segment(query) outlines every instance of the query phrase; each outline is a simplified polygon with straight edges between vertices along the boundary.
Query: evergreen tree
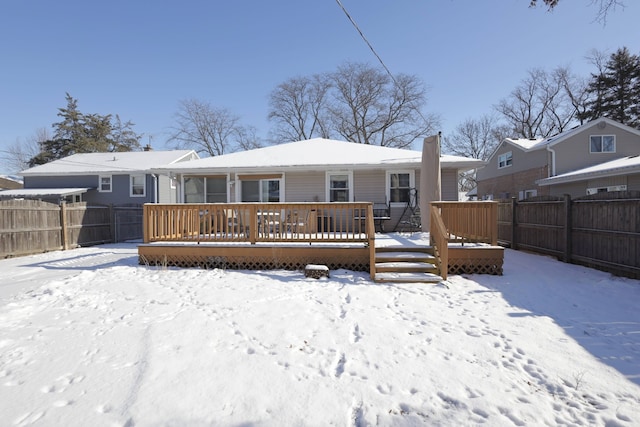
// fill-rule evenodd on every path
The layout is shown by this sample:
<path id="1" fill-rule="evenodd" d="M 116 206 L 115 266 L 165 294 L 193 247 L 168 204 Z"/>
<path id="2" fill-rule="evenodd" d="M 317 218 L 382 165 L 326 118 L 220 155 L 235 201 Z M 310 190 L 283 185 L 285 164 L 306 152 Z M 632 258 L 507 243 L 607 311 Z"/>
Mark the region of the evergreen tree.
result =
<path id="1" fill-rule="evenodd" d="M 77 100 L 66 93 L 67 107 L 59 109 L 58 116 L 62 118 L 60 122 L 52 124 L 55 131 L 52 139 L 40 142 L 40 153 L 30 159 L 29 165 L 33 166 L 44 163 L 78 153 L 128 151 L 140 149 L 140 142 L 141 135 L 136 134 L 132 129 L 133 125 L 130 121 L 123 123 L 118 116 L 112 121 L 112 115 L 84 114 L 78 110 Z"/>
<path id="2" fill-rule="evenodd" d="M 583 117 L 588 120 L 593 120 L 599 117 L 606 117 L 635 128 L 640 128 L 640 56 L 629 54 L 629 50 L 625 47 L 612 54 L 609 60 L 598 74 L 593 74 L 588 87 L 589 100 Z"/>

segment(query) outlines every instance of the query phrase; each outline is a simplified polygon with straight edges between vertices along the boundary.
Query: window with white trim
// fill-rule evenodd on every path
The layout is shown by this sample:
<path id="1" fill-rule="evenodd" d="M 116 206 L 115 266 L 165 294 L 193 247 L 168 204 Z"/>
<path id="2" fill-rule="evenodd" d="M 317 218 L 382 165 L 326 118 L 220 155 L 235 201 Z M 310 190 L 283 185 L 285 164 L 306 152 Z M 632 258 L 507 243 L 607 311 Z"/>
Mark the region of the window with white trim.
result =
<path id="1" fill-rule="evenodd" d="M 415 187 L 415 180 L 414 171 L 387 171 L 387 187 L 386 191 L 387 199 L 390 203 L 406 204 L 411 202 L 411 189 Z"/>
<path id="2" fill-rule="evenodd" d="M 112 190 L 112 177 L 109 175 L 101 175 L 100 177 L 99 175 L 99 180 L 98 191 L 101 192 L 111 192 Z"/>
<path id="3" fill-rule="evenodd" d="M 512 153 L 510 150 L 509 152 L 502 154 L 498 156 L 498 168 L 503 168 L 508 167 L 512 165 Z"/>
<path id="4" fill-rule="evenodd" d="M 130 175 L 130 197 L 144 197 L 146 194 L 146 182 L 145 175 Z"/>
<path id="5" fill-rule="evenodd" d="M 615 153 L 615 135 L 591 135 L 590 138 L 590 153 Z"/>
<path id="6" fill-rule="evenodd" d="M 349 172 L 329 172 L 327 175 L 327 189 L 326 200 L 330 202 L 349 202 L 353 200 L 352 187 L 352 174 Z"/>
<path id="7" fill-rule="evenodd" d="M 227 177 L 221 177 L 185 176 L 184 179 L 184 199 L 185 203 L 227 203 Z"/>
<path id="8" fill-rule="evenodd" d="M 241 202 L 260 202 L 264 203 L 273 202 L 281 202 L 281 183 L 282 179 L 257 179 L 255 180 L 243 178 L 241 181 Z"/>

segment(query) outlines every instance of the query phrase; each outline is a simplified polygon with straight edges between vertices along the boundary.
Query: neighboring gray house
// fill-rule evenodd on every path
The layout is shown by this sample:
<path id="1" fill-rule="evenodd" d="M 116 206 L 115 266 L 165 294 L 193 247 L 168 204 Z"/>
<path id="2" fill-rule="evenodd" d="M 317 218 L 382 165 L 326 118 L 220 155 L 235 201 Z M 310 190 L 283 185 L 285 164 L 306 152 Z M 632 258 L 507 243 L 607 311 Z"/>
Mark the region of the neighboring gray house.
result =
<path id="1" fill-rule="evenodd" d="M 20 173 L 24 179 L 24 188 L 19 190 L 11 190 L 0 192 L 1 198 L 28 198 L 39 199 L 56 203 L 61 201 L 76 202 L 82 201 L 99 204 L 118 204 L 171 203 L 177 201 L 177 185 L 175 179 L 168 175 L 151 172 L 151 169 L 199 158 L 193 150 L 176 150 L 174 151 L 155 151 L 88 153 L 76 154 L 28 169 Z"/>
<path id="2" fill-rule="evenodd" d="M 392 221 L 399 219 L 409 204 L 416 203 L 422 159 L 422 151 L 392 148 L 318 138 L 288 143 L 174 164 L 160 168 L 156 171 L 176 175 L 180 182 L 179 201 L 188 203 L 205 202 L 339 202 L 364 201 L 390 204 Z M 458 172 L 474 169 L 484 164 L 481 160 L 444 155 L 441 159 L 442 200 L 458 200 Z"/>
<path id="3" fill-rule="evenodd" d="M 549 138 L 531 140 L 506 138 L 496 149 L 490 158 L 487 165 L 477 171 L 477 190 L 479 199 L 502 199 L 512 197 L 520 199 L 543 195 L 557 195 L 570 194 L 573 198 L 604 191 L 640 190 L 640 176 L 632 158 L 640 153 L 640 131 L 607 118 L 600 118 Z"/>

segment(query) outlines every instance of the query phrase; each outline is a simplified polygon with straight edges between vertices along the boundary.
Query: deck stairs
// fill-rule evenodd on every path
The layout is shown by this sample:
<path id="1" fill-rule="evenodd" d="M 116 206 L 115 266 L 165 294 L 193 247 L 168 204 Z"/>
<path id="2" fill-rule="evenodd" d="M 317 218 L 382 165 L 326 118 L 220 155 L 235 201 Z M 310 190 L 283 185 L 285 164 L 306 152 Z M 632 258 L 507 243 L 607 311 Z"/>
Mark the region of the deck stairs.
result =
<path id="1" fill-rule="evenodd" d="M 442 277 L 440 276 L 433 250 L 430 246 L 405 246 L 401 247 L 376 247 L 375 252 L 375 276 L 374 281 L 382 283 L 394 282 L 397 283 L 439 283 L 443 281 Z"/>

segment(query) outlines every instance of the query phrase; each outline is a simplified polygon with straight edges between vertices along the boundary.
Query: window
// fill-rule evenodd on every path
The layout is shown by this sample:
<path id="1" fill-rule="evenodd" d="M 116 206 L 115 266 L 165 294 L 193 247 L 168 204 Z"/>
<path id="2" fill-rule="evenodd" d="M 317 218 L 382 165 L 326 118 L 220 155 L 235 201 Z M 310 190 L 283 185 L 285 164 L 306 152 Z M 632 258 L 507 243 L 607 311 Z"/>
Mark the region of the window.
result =
<path id="1" fill-rule="evenodd" d="M 352 200 L 351 189 L 351 174 L 347 172 L 343 172 L 339 173 L 327 173 L 327 200 L 330 202 L 348 202 Z"/>
<path id="2" fill-rule="evenodd" d="M 99 182 L 98 191 L 101 192 L 111 192 L 112 190 L 112 177 L 110 176 L 99 176 Z"/>
<path id="3" fill-rule="evenodd" d="M 223 203 L 227 202 L 227 179 L 225 176 L 217 177 L 199 177 L 189 176 L 184 178 L 184 197 L 185 203 Z"/>
<path id="4" fill-rule="evenodd" d="M 588 194 L 586 195 L 591 195 L 604 192 L 624 191 L 628 190 L 626 185 L 619 185 L 617 186 L 600 187 L 592 188 L 588 188 L 586 193 Z"/>
<path id="5" fill-rule="evenodd" d="M 590 136 L 590 153 L 615 153 L 615 135 L 596 135 L 594 136 Z"/>
<path id="6" fill-rule="evenodd" d="M 206 177 L 205 180 L 205 201 L 208 203 L 227 203 L 227 181 L 226 177 Z"/>
<path id="7" fill-rule="evenodd" d="M 537 196 L 537 190 L 535 189 L 531 190 L 527 190 L 521 191 L 519 193 L 519 198 L 520 200 L 532 198 Z"/>
<path id="8" fill-rule="evenodd" d="M 130 197 L 144 197 L 146 192 L 146 180 L 144 175 L 130 175 Z"/>
<path id="9" fill-rule="evenodd" d="M 406 204 L 411 202 L 411 189 L 415 186 L 414 181 L 414 175 L 413 171 L 391 171 L 387 173 L 387 198 L 390 203 Z"/>
<path id="10" fill-rule="evenodd" d="M 498 156 L 498 168 L 503 168 L 508 167 L 512 165 L 512 151 L 505 153 Z"/>
<path id="11" fill-rule="evenodd" d="M 241 182 L 241 198 L 242 202 L 281 202 L 281 194 L 280 189 L 281 183 L 281 179 L 271 179 L 251 180 L 243 179 Z"/>

